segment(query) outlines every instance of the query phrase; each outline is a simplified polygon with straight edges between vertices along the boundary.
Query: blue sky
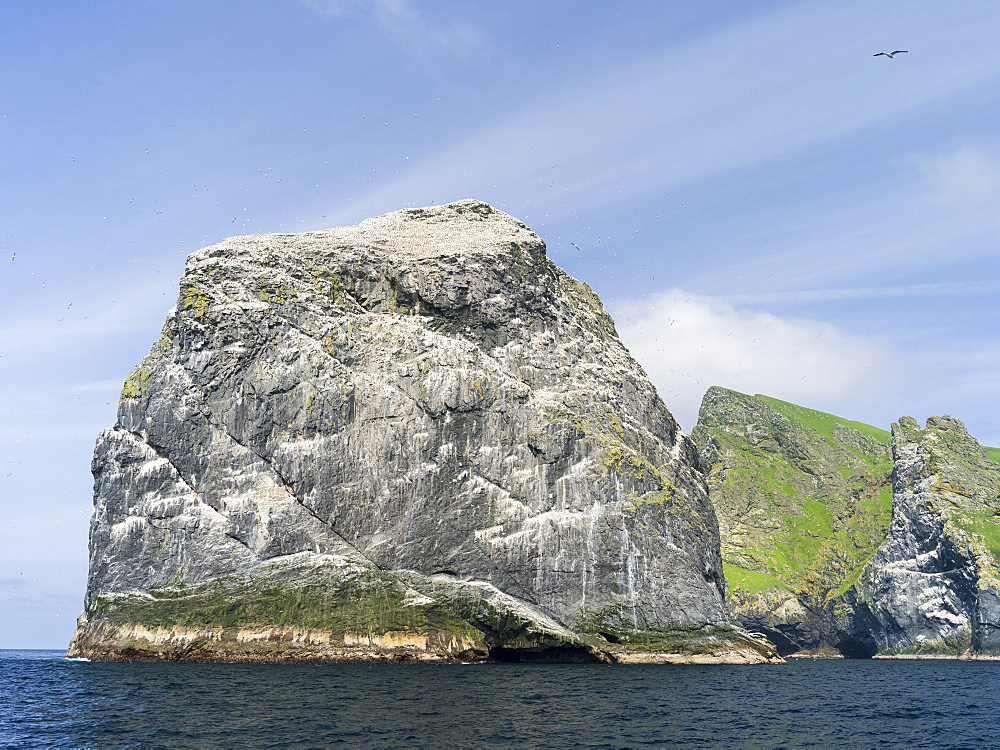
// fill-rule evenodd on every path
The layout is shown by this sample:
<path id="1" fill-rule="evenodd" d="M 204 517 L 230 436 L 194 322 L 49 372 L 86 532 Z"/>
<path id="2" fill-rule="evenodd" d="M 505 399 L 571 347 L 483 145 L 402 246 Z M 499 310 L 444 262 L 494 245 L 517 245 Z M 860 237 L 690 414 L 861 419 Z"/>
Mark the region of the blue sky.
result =
<path id="1" fill-rule="evenodd" d="M 767 394 L 885 427 L 900 416 L 955 415 L 985 444 L 1000 445 L 1000 127 L 1000 5 L 994 2 L 809 2 L 521 3 L 318 0 L 271 2 L 80 3 L 12 1 L 0 5 L 0 41 L 5 52 L 0 81 L 0 462 L 0 647 L 64 647 L 83 605 L 91 496 L 90 457 L 99 429 L 113 425 L 120 384 L 158 336 L 189 252 L 232 235 L 325 228 L 402 208 L 476 197 L 519 217 L 545 239 L 551 259 L 597 291 L 685 431 L 693 427 L 701 394 L 712 383 Z M 899 48 L 910 51 L 891 60 L 872 53 Z"/>

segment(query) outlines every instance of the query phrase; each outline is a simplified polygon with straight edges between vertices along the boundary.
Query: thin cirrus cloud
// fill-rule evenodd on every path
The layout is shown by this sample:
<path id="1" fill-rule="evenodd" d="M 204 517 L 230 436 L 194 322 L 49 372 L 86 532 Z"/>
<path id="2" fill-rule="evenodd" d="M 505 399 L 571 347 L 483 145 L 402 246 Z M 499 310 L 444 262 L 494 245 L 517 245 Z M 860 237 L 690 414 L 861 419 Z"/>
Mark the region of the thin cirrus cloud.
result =
<path id="1" fill-rule="evenodd" d="M 570 196 L 577 210 L 600 206 L 642 193 L 662 191 L 765 161 L 863 129 L 894 121 L 906 113 L 996 78 L 1000 70 L 1000 49 L 989 43 L 986 23 L 977 31 L 984 39 L 970 40 L 930 15 L 913 14 L 895 34 L 923 39 L 929 51 L 891 70 L 872 68 L 867 42 L 858 40 L 858 28 L 872 12 L 869 4 L 857 3 L 830 13 L 825 5 L 799 5 L 700 37 L 598 75 L 571 80 L 534 101 L 525 101 L 505 122 L 415 158 L 393 183 L 352 201 L 346 212 L 359 211 L 359 205 L 397 206 L 410 201 L 450 200 L 460 193 L 500 192 L 529 200 L 545 199 L 550 185 Z M 791 63 L 788 50 L 799 47 L 803 29 L 822 22 L 825 33 Z M 962 52 L 979 41 L 985 51 L 972 57 Z"/>
<path id="2" fill-rule="evenodd" d="M 94 392 L 99 393 L 110 392 L 117 393 L 121 391 L 123 384 L 120 379 L 107 379 L 85 383 L 72 387 L 71 391 L 75 393 L 90 393 Z"/>
<path id="3" fill-rule="evenodd" d="M 785 318 L 768 313 L 740 309 L 720 300 L 673 289 L 651 297 L 642 304 L 624 304 L 614 311 L 619 336 L 644 368 L 676 418 L 688 431 L 695 424 L 702 395 L 709 386 L 718 385 L 749 393 L 762 393 L 822 408 L 852 412 L 857 410 L 858 393 L 877 394 L 892 378 L 893 353 L 885 343 L 872 337 L 849 334 L 830 324 L 812 320 Z"/>
<path id="4" fill-rule="evenodd" d="M 1000 281 L 987 280 L 983 281 L 930 283 L 924 284 L 875 286 L 867 287 L 819 289 L 781 292 L 770 292 L 728 295 L 723 298 L 725 302 L 735 305 L 746 305 L 770 303 L 794 303 L 837 302 L 847 300 L 915 298 L 985 295 L 1000 293 Z"/>
<path id="5" fill-rule="evenodd" d="M 455 55 L 470 55 L 481 57 L 489 44 L 485 36 L 471 25 L 454 21 L 430 21 L 418 11 L 415 5 L 407 0 L 301 0 L 304 6 L 326 21 L 336 19 L 369 17 L 401 47 L 419 55 L 432 51 L 442 51 Z"/>
<path id="6" fill-rule="evenodd" d="M 943 210 L 960 214 L 965 221 L 973 220 L 973 225 L 1000 230 L 1000 213 L 997 209 L 1000 198 L 1000 157 L 992 150 L 980 145 L 966 144 L 944 154 L 930 156 L 924 155 L 915 157 L 914 161 L 925 177 L 928 189 L 927 201 Z"/>
<path id="7" fill-rule="evenodd" d="M 687 283 L 738 304 L 815 302 L 886 297 L 983 295 L 997 292 L 999 282 L 988 279 L 960 282 L 876 286 L 856 283 L 877 274 L 895 273 L 901 268 L 928 273 L 946 270 L 956 262 L 995 257 L 1000 233 L 1000 162 L 988 147 L 967 145 L 935 154 L 916 154 L 905 159 L 910 168 L 901 168 L 891 182 L 892 189 L 864 191 L 859 199 L 808 213 L 802 218 L 792 216 L 773 218 L 772 229 L 786 238 L 781 249 L 765 254 L 754 254 L 725 268 L 711 268 Z M 761 288 L 749 292 L 743 278 L 753 279 Z"/>
<path id="8" fill-rule="evenodd" d="M 404 0 L 302 0 L 302 4 L 323 18 L 328 18 L 371 13 L 377 17 L 408 15 L 413 12 L 409 3 Z"/>
<path id="9" fill-rule="evenodd" d="M 115 298 L 109 301 L 104 298 L 108 292 L 104 289 L 93 289 L 90 284 L 83 282 L 68 286 L 61 296 L 62 301 L 48 300 L 34 309 L 31 314 L 7 320 L 0 327 L 0 350 L 7 356 L 25 362 L 54 356 L 61 357 L 95 345 L 100 340 L 112 341 L 124 334 L 148 332 L 151 344 L 167 310 L 174 304 L 174 297 L 166 294 L 173 294 L 176 285 L 157 282 L 136 285 L 129 289 L 124 281 L 119 283 Z M 74 312 L 74 302 L 76 310 L 91 310 L 87 315 Z M 126 281 L 134 281 L 129 277 L 121 277 Z"/>

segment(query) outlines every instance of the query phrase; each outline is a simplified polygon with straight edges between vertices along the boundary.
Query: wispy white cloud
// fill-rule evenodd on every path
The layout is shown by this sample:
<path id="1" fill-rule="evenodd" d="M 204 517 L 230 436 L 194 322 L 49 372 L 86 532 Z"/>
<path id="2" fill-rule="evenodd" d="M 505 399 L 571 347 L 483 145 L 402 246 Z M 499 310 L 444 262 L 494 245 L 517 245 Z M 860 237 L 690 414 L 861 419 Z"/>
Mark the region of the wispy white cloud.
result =
<path id="1" fill-rule="evenodd" d="M 371 18 L 399 45 L 415 52 L 428 52 L 442 50 L 455 55 L 474 55 L 478 57 L 492 46 L 482 32 L 470 24 L 437 18 L 431 21 L 409 0 L 302 0 L 303 5 L 326 20 L 349 18 Z"/>
<path id="2" fill-rule="evenodd" d="M 94 342 L 132 332 L 149 332 L 152 341 L 168 310 L 173 304 L 174 296 L 167 296 L 162 283 L 136 285 L 117 294 L 113 300 L 97 299 L 98 294 L 82 283 L 73 291 L 77 309 L 90 308 L 92 313 L 82 316 L 62 307 L 56 308 L 51 305 L 40 314 L 36 308 L 16 318 L 9 318 L 0 325 L 0 356 L 19 359 L 38 358 L 64 353 L 83 347 L 94 347 Z"/>
<path id="3" fill-rule="evenodd" d="M 515 194 L 526 202 L 556 203 L 558 193 L 579 212 L 644 195 L 664 193 L 690 183 L 769 160 L 867 128 L 898 121 L 906 113 L 997 77 L 1000 67 L 1000 49 L 993 44 L 989 24 L 970 27 L 942 23 L 932 14 L 909 13 L 894 31 L 902 36 L 924 39 L 927 48 L 901 65 L 878 67 L 869 48 L 881 41 L 873 30 L 883 26 L 869 2 L 831 5 L 819 3 L 796 4 L 623 65 L 598 76 L 567 81 L 514 112 L 509 119 L 454 145 L 411 160 L 395 181 L 340 207 L 347 216 L 370 205 L 379 210 L 414 202 L 446 201 L 462 195 Z M 824 33 L 809 38 L 809 49 L 800 55 L 804 31 L 822 23 Z M 982 51 L 968 56 L 969 47 Z"/>
<path id="4" fill-rule="evenodd" d="M 924 199 L 939 221 L 946 218 L 951 224 L 965 226 L 968 231 L 985 231 L 995 234 L 1000 230 L 1000 155 L 995 150 L 980 144 L 965 144 L 948 152 L 932 155 L 920 154 L 913 159 L 924 178 Z"/>
<path id="5" fill-rule="evenodd" d="M 338 18 L 357 14 L 370 13 L 381 16 L 406 16 L 414 13 L 411 3 L 406 0 L 302 0 L 303 5 L 324 18 Z"/>
<path id="6" fill-rule="evenodd" d="M 95 392 L 99 393 L 112 392 L 116 393 L 121 391 L 123 384 L 121 380 L 117 379 L 106 379 L 82 384 L 72 387 L 71 391 L 75 393 Z"/>
<path id="7" fill-rule="evenodd" d="M 724 267 L 710 267 L 686 284 L 741 304 L 761 302 L 805 302 L 886 297 L 981 295 L 997 291 L 995 280 L 980 279 L 958 282 L 871 286 L 855 284 L 874 277 L 891 278 L 902 270 L 934 277 L 933 270 L 959 261 L 995 257 L 1000 227 L 1000 196 L 974 201 L 945 199 L 960 187 L 948 188 L 959 169 L 949 159 L 919 159 L 920 169 L 900 172 L 888 192 L 861 193 L 844 202 L 812 210 L 802 219 L 792 216 L 774 218 L 771 240 L 783 235 L 782 245 L 767 252 L 757 246 Z M 753 285 L 758 291 L 745 291 Z M 838 283 L 846 286 L 829 288 Z"/>
<path id="8" fill-rule="evenodd" d="M 1000 192 L 1000 160 L 996 156 L 980 146 L 965 145 L 949 153 L 932 157 L 921 157 L 918 161 L 937 197 L 949 204 L 966 204 L 971 201 L 994 201 Z"/>
<path id="9" fill-rule="evenodd" d="M 105 422 L 70 423 L 49 427 L 40 427 L 28 425 L 26 419 L 20 423 L 15 422 L 13 427 L 0 427 L 0 441 L 12 442 L 16 440 L 27 445 L 43 446 L 47 444 L 63 444 L 78 440 L 94 441 L 101 430 L 111 425 Z M 117 393 L 113 402 L 117 404 Z M 121 389 L 120 383 L 117 390 Z"/>
<path id="10" fill-rule="evenodd" d="M 893 378 L 893 353 L 885 343 L 870 337 L 853 335 L 825 322 L 786 318 L 763 312 L 743 310 L 720 300 L 692 295 L 680 289 L 673 289 L 636 304 L 623 305 L 614 311 L 620 337 L 650 376 L 670 410 L 688 431 L 694 426 L 702 396 L 709 386 L 718 385 L 749 393 L 763 393 L 811 406 L 857 413 L 860 404 L 875 399 Z"/>
<path id="11" fill-rule="evenodd" d="M 732 305 L 744 305 L 768 303 L 796 303 L 837 302 L 847 300 L 874 299 L 921 298 L 954 296 L 991 295 L 1000 293 L 1000 281 L 972 281 L 968 282 L 950 282 L 904 285 L 804 290 L 783 292 L 769 292 L 727 295 L 723 299 Z"/>

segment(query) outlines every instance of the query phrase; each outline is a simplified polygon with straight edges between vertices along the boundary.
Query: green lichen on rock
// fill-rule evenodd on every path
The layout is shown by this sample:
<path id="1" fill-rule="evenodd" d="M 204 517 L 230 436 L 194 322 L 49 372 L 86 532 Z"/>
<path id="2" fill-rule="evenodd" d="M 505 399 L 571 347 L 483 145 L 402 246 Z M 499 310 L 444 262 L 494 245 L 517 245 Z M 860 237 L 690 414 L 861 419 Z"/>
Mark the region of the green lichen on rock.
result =
<path id="1" fill-rule="evenodd" d="M 556 429 L 544 437 L 550 440 L 557 434 L 562 440 L 584 438 L 597 448 L 602 469 L 602 479 L 611 483 L 622 482 L 632 494 L 667 489 L 670 485 L 659 469 L 644 452 L 635 439 L 635 430 L 627 433 L 619 415 L 605 403 L 596 415 L 581 416 L 562 409 L 549 410 L 543 417 Z M 533 432 L 529 437 L 529 443 L 541 441 L 543 436 Z"/>
<path id="2" fill-rule="evenodd" d="M 289 282 L 280 282 L 276 284 L 270 283 L 262 283 L 259 290 L 258 295 L 261 300 L 265 302 L 280 305 L 290 301 L 294 301 L 297 297 L 297 293 L 293 285 Z"/>
<path id="3" fill-rule="evenodd" d="M 149 395 L 152 381 L 162 364 L 168 357 L 173 349 L 172 343 L 165 334 L 153 345 L 150 352 L 139 365 L 135 367 L 126 379 L 120 396 L 119 407 L 127 399 L 141 400 Z"/>
<path id="4" fill-rule="evenodd" d="M 484 218 L 489 216 L 494 213 L 494 209 L 486 203 L 472 201 L 456 207 L 456 213 L 463 214 L 472 214 Z M 410 214 L 420 216 L 417 212 L 421 209 L 413 209 Z"/>
<path id="5" fill-rule="evenodd" d="M 312 276 L 321 283 L 320 287 L 328 297 L 332 304 L 340 304 L 344 301 L 345 288 L 343 283 L 338 276 L 328 269 L 314 268 L 311 272 Z"/>
<path id="6" fill-rule="evenodd" d="M 565 294 L 571 308 L 581 314 L 585 314 L 592 325 L 602 332 L 611 332 L 615 330 L 613 320 L 604 308 L 599 296 L 595 293 L 587 283 L 582 282 L 567 274 L 560 269 L 556 269 L 559 284 Z"/>
<path id="7" fill-rule="evenodd" d="M 186 285 L 181 287 L 178 303 L 178 310 L 182 312 L 190 311 L 195 320 L 199 322 L 205 322 L 208 311 L 212 301 L 211 296 L 203 289 L 195 285 Z"/>
<path id="8" fill-rule="evenodd" d="M 643 627 L 630 619 L 628 611 L 617 607 L 609 607 L 591 612 L 576 624 L 580 633 L 596 635 L 610 643 L 637 650 L 667 650 L 679 653 L 694 653 L 700 650 L 701 641 L 710 633 L 716 635 L 723 633 L 734 634 L 734 629 L 725 626 L 711 629 L 685 627 L 681 625 L 674 627 L 665 626 Z"/>

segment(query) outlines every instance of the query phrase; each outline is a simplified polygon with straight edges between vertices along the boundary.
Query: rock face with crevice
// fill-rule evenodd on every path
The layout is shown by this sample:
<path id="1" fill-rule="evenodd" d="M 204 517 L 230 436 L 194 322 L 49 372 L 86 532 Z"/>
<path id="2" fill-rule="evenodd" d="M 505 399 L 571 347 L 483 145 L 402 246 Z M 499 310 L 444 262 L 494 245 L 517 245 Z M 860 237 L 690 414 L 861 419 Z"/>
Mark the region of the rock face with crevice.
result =
<path id="1" fill-rule="evenodd" d="M 274 661 L 479 660 L 593 661 L 764 660 L 776 658 L 770 645 L 732 626 L 723 606 L 724 585 L 717 524 L 693 448 L 622 343 L 595 293 L 546 260 L 543 241 L 517 220 L 474 200 L 439 207 L 405 210 L 330 231 L 234 238 L 192 254 L 161 338 L 125 382 L 115 427 L 100 434 L 94 455 L 95 495 L 87 601 L 69 653 L 94 658 Z"/>
<path id="2" fill-rule="evenodd" d="M 1000 655 L 1000 465 L 996 450 L 984 448 L 957 418 L 929 417 L 923 430 L 913 417 L 904 417 L 892 425 L 894 462 L 892 522 L 887 537 L 846 598 L 851 607 L 842 614 L 842 623 L 865 652 L 889 655 Z"/>

